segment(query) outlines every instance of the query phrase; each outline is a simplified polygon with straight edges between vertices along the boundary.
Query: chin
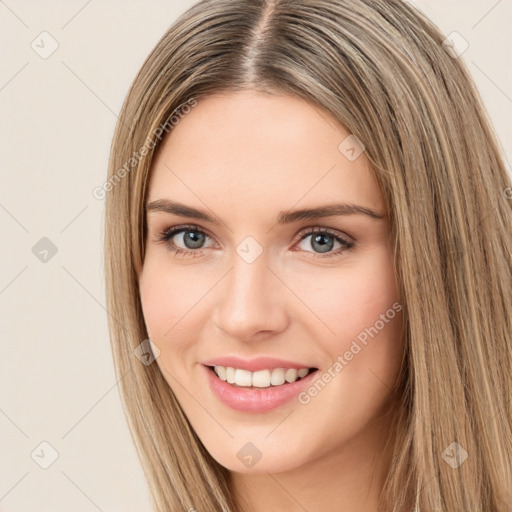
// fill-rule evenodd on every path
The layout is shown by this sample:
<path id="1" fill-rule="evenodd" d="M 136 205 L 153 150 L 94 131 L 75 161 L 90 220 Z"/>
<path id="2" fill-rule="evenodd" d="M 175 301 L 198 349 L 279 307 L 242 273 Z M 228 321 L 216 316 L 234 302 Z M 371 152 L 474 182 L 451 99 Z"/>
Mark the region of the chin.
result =
<path id="1" fill-rule="evenodd" d="M 254 474 L 252 475 L 269 473 L 274 474 L 290 471 L 300 466 L 302 464 L 297 460 L 284 460 L 274 454 L 269 457 L 262 456 L 252 467 L 245 464 L 236 457 L 228 456 L 217 459 L 217 462 L 227 469 L 231 471 L 243 474 Z"/>
<path id="2" fill-rule="evenodd" d="M 297 448 L 297 444 L 289 438 L 276 436 L 273 440 L 264 440 L 270 430 L 266 429 L 259 439 L 254 436 L 238 436 L 222 446 L 218 443 L 207 444 L 203 443 L 210 455 L 221 465 L 231 471 L 244 474 L 277 473 L 290 471 L 307 463 L 308 456 L 306 450 L 302 447 Z"/>

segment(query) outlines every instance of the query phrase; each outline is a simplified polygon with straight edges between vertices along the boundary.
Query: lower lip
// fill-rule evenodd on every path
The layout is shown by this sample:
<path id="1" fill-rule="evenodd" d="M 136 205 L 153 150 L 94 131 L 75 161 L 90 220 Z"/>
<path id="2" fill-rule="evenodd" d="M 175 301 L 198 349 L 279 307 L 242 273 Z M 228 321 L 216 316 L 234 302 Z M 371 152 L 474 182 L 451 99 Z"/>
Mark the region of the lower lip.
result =
<path id="1" fill-rule="evenodd" d="M 278 386 L 274 386 L 258 389 L 238 387 L 233 386 L 221 380 L 209 367 L 202 365 L 206 372 L 209 383 L 211 389 L 221 402 L 233 409 L 241 411 L 257 413 L 272 410 L 287 403 L 295 397 L 308 386 L 316 375 L 317 371 L 312 372 L 306 376 L 293 383 L 289 383 Z"/>

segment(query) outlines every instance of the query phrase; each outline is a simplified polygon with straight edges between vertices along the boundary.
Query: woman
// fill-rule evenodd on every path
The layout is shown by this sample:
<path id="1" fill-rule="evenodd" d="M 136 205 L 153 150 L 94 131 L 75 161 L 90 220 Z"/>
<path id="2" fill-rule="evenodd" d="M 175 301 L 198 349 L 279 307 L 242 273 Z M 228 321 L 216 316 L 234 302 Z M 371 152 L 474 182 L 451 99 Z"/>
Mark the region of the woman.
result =
<path id="1" fill-rule="evenodd" d="M 156 45 L 135 79 L 122 108 L 111 151 L 106 209 L 105 257 L 110 330 L 116 369 L 129 424 L 151 489 L 155 510 L 240 511 L 284 510 L 333 511 L 506 511 L 511 507 L 512 288 L 511 184 L 490 123 L 466 67 L 438 29 L 418 11 L 402 1 L 328 0 L 202 0 L 181 16 Z"/>

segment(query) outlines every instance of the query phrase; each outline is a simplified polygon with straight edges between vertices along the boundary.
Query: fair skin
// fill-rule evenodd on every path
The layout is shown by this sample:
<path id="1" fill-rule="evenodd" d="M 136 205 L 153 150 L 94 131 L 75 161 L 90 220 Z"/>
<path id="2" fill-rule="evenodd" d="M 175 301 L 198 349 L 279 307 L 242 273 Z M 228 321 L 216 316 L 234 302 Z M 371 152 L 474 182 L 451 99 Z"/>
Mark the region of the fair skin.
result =
<path id="1" fill-rule="evenodd" d="M 350 134 L 325 113 L 296 96 L 247 91 L 205 97 L 169 132 L 153 164 L 146 203 L 167 199 L 207 212 L 217 223 L 156 210 L 147 211 L 148 234 L 144 266 L 139 278 L 142 307 L 149 336 L 161 352 L 156 362 L 199 438 L 216 461 L 230 470 L 238 498 L 250 511 L 375 512 L 389 459 L 383 449 L 389 434 L 390 391 L 396 381 L 402 358 L 401 312 L 380 323 L 378 330 L 347 363 L 307 404 L 294 399 L 272 410 L 258 413 L 235 410 L 220 401 L 210 388 L 201 363 L 210 358 L 231 355 L 249 359 L 261 355 L 309 363 L 323 376 L 366 328 L 370 328 L 399 301 L 394 273 L 389 220 L 385 203 L 364 152 L 352 161 L 337 147 Z M 374 210 L 381 218 L 360 214 L 337 215 L 282 224 L 275 223 L 279 212 L 323 206 L 329 203 L 348 203 Z M 263 250 L 250 264 L 236 252 L 237 246 L 250 235 Z M 250 468 L 237 457 L 238 451 L 250 441 L 261 452 L 261 459 Z M 165 244 L 156 240 L 161 232 L 183 224 L 198 226 L 178 234 Z M 332 249 L 323 253 L 311 229 L 330 229 L 324 240 Z M 331 233 L 354 242 L 348 250 Z M 202 232 L 204 245 L 191 245 Z M 177 248 L 196 252 L 188 255 L 175 254 Z"/>

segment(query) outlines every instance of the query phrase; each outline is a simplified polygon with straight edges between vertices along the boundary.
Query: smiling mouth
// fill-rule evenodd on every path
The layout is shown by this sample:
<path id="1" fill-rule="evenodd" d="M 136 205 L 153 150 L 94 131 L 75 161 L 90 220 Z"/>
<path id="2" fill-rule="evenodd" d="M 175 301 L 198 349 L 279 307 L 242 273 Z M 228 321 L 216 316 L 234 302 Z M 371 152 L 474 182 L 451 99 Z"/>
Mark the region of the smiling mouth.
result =
<path id="1" fill-rule="evenodd" d="M 237 388 L 254 389 L 265 389 L 286 386 L 304 378 L 314 372 L 319 368 L 303 368 L 299 369 L 283 368 L 266 369 L 253 372 L 246 370 L 231 367 L 217 366 L 208 366 L 209 369 L 221 380 Z"/>

